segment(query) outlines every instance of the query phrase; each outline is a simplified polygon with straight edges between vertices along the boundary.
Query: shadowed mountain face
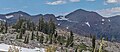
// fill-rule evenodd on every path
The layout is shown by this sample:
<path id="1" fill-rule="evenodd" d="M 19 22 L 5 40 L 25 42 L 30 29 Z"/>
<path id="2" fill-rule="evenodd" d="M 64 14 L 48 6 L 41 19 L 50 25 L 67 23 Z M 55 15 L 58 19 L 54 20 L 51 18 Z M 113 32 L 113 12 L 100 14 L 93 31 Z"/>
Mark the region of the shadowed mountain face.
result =
<path id="1" fill-rule="evenodd" d="M 10 24 L 14 24 L 17 20 L 19 17 L 25 17 L 27 19 L 31 19 L 35 22 L 39 22 L 38 21 L 40 17 L 44 17 L 45 21 L 49 21 L 51 17 L 55 22 L 57 26 L 58 24 L 58 27 L 67 29 L 72 30 L 72 31 L 81 35 L 89 36 L 90 34 L 93 35 L 97 35 L 98 39 L 100 36 L 108 37 L 109 40 L 112 40 L 120 42 L 120 34 L 119 36 L 120 32 L 120 16 L 115 16 L 106 18 L 102 16 L 95 12 L 91 11 L 87 11 L 82 9 L 78 9 L 78 10 L 72 12 L 65 16 L 61 16 L 55 17 L 55 15 L 51 14 L 47 14 L 43 15 L 41 14 L 37 15 L 33 15 L 33 16 L 21 11 L 11 13 L 7 14 L 0 14 L 0 20 L 7 20 Z"/>

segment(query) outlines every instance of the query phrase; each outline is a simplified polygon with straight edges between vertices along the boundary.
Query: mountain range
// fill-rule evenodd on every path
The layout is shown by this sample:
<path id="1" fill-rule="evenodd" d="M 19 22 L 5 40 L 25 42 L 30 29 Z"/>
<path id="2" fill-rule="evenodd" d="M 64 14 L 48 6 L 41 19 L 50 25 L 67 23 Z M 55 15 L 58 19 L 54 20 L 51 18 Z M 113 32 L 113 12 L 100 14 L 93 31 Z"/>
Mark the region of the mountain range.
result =
<path id="1" fill-rule="evenodd" d="M 21 11 L 14 12 L 6 14 L 0 14 L 0 20 L 4 21 L 8 20 L 6 21 L 10 24 L 14 24 L 17 20 L 19 17 L 25 17 L 27 19 L 31 19 L 36 23 L 37 23 L 40 17 L 44 17 L 45 22 L 46 21 L 49 21 L 51 17 L 53 20 L 54 20 L 57 26 L 57 27 L 62 28 L 67 30 L 71 30 L 75 33 L 85 36 L 96 35 L 98 39 L 99 38 L 102 36 L 108 38 L 108 40 L 120 42 L 120 15 L 108 17 L 104 17 L 95 12 L 91 11 L 87 11 L 82 9 L 77 9 L 79 10 L 76 10 L 64 16 L 60 15 L 61 16 L 56 16 L 53 14 L 44 14 L 46 15 L 41 14 L 35 15 L 31 15 L 25 12 Z"/>

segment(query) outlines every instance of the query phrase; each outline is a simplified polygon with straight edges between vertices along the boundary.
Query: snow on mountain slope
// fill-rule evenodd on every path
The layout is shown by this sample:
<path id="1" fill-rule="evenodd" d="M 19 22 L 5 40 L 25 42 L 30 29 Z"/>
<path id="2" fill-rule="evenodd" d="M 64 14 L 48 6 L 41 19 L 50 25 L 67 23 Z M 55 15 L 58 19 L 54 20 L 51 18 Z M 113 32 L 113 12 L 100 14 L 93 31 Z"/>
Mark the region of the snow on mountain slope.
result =
<path id="1" fill-rule="evenodd" d="M 89 26 L 90 28 L 90 26 L 89 22 L 85 22 L 85 24 Z"/>
<path id="2" fill-rule="evenodd" d="M 14 17 L 14 15 L 9 15 L 4 17 L 8 18 L 7 19 Z"/>
<path id="3" fill-rule="evenodd" d="M 69 20 L 63 16 L 59 16 L 61 17 L 57 18 L 57 20 Z"/>
<path id="4" fill-rule="evenodd" d="M 0 19 L 0 21 L 2 21 L 6 22 L 6 20 L 2 19 Z"/>
<path id="5" fill-rule="evenodd" d="M 21 51 L 22 52 L 39 52 L 36 50 L 40 50 L 40 52 L 45 52 L 44 48 L 40 48 L 30 49 L 21 47 Z M 3 51 L 7 52 L 10 46 L 11 46 L 13 45 L 8 45 L 3 43 L 1 44 L 0 45 L 0 51 Z M 16 48 L 20 49 L 20 47 L 16 46 L 14 47 L 18 47 Z"/>

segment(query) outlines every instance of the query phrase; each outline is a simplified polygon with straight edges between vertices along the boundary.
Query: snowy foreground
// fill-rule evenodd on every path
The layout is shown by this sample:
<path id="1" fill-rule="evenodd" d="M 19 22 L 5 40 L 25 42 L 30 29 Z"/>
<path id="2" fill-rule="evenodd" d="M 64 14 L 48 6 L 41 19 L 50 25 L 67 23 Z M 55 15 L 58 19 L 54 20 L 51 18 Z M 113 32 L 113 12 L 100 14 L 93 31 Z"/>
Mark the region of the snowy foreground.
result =
<path id="1" fill-rule="evenodd" d="M 39 49 L 39 52 L 45 52 L 44 48 L 40 48 L 30 49 L 21 47 L 22 48 L 20 49 L 21 48 L 17 46 L 14 47 L 16 47 L 21 50 L 22 51 L 20 52 L 38 52 Z M 13 45 L 8 45 L 3 43 L 1 44 L 0 45 L 0 51 L 3 51 L 8 52 L 9 47 Z"/>

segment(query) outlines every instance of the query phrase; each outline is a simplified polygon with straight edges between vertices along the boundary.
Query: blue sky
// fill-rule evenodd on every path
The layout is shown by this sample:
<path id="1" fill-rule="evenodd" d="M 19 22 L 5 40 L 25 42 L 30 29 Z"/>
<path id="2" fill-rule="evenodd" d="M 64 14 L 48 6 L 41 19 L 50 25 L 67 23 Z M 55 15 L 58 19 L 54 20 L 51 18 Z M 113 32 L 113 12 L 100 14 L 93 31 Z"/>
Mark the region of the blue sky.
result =
<path id="1" fill-rule="evenodd" d="M 107 16 L 120 15 L 120 0 L 0 0 L 0 14 L 4 14 L 17 11 L 23 11 L 28 13 L 32 15 L 39 14 L 45 14 L 49 13 L 50 14 L 61 15 L 65 15 L 75 10 L 80 9 L 85 9 L 85 10 L 98 12 L 100 14 L 104 16 Z"/>

